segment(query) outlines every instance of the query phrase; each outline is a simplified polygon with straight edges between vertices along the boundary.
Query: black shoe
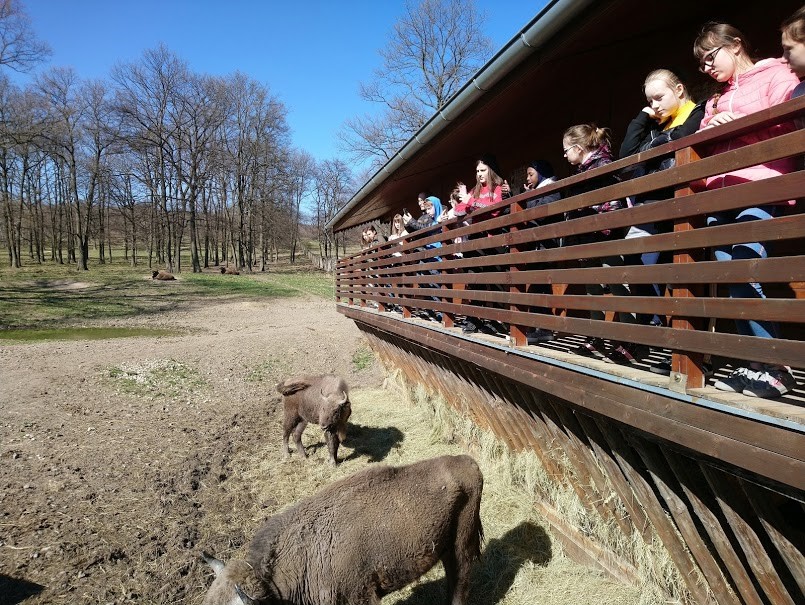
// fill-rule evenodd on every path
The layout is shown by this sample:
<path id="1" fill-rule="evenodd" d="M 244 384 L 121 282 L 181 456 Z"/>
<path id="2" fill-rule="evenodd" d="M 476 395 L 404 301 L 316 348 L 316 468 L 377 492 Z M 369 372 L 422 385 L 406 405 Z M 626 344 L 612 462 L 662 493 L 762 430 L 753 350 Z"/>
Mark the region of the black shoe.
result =
<path id="1" fill-rule="evenodd" d="M 650 372 L 662 375 L 669 376 L 672 368 L 671 361 L 669 360 L 663 360 L 649 368 Z M 713 368 L 711 364 L 705 361 L 702 366 L 703 373 L 705 377 L 713 376 Z"/>
<path id="2" fill-rule="evenodd" d="M 531 330 L 526 333 L 526 340 L 528 345 L 535 345 L 550 342 L 556 339 L 555 333 L 549 330 L 539 328 Z"/>
<path id="3" fill-rule="evenodd" d="M 469 318 L 464 319 L 464 324 L 462 328 L 462 334 L 472 334 L 478 332 L 478 327 L 475 321 Z"/>
<path id="4" fill-rule="evenodd" d="M 636 365 L 640 359 L 647 357 L 650 353 L 649 347 L 645 345 L 636 343 L 626 343 L 616 346 L 610 353 L 609 358 L 616 363 L 623 365 Z"/>
<path id="5" fill-rule="evenodd" d="M 583 344 L 578 348 L 577 352 L 582 355 L 605 361 L 609 361 L 607 357 L 604 353 L 605 349 L 605 344 L 603 339 L 599 338 L 587 338 Z"/>

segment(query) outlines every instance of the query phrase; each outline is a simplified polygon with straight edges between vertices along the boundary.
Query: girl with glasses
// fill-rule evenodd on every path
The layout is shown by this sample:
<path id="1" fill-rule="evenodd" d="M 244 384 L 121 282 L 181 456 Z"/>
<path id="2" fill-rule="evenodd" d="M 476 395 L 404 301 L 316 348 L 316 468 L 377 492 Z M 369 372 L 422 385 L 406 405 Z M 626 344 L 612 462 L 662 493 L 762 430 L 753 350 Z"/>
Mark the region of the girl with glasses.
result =
<path id="1" fill-rule="evenodd" d="M 701 129 L 715 128 L 746 115 L 774 106 L 787 100 L 798 83 L 798 79 L 781 59 L 766 59 L 757 61 L 751 56 L 747 39 L 740 31 L 728 24 L 711 22 L 705 25 L 694 44 L 693 50 L 703 72 L 723 85 L 722 91 L 707 102 Z M 738 368 L 726 378 L 717 380 L 714 385 L 717 389 L 765 398 L 779 397 L 794 387 L 795 381 L 788 367 L 753 362 Z M 786 158 L 706 178 L 706 189 L 711 190 L 772 177 L 794 171 L 793 159 Z M 722 212 L 707 217 L 707 226 L 718 226 L 773 218 L 780 211 L 781 205 L 766 205 Z M 712 145 L 711 156 L 758 142 L 795 130 L 792 122 L 750 132 Z M 721 245 L 714 250 L 716 260 L 767 258 L 767 247 L 761 242 Z M 736 320 L 738 334 L 763 338 L 778 338 L 778 325 L 772 321 Z M 761 283 L 728 284 L 730 298 L 766 298 Z"/>

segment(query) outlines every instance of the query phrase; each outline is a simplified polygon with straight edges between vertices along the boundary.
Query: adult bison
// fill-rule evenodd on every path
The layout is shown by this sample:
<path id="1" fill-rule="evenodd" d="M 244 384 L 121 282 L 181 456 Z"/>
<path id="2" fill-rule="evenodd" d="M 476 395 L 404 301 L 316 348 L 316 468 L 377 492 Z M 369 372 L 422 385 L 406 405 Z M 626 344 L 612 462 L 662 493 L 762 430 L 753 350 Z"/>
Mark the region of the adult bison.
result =
<path id="1" fill-rule="evenodd" d="M 328 374 L 316 376 L 307 375 L 289 378 L 276 385 L 276 389 L 283 397 L 284 416 L 283 425 L 283 456 L 287 458 L 289 452 L 288 445 L 289 435 L 293 432 L 297 450 L 303 457 L 307 457 L 301 438 L 308 423 L 318 424 L 324 429 L 325 437 L 331 461 L 334 465 L 338 463 L 337 453 L 340 443 L 346 440 L 347 422 L 351 412 L 348 389 L 345 381 L 336 375 Z"/>
<path id="2" fill-rule="evenodd" d="M 205 554 L 205 558 L 215 571 L 216 577 L 205 598 L 204 605 L 253 605 L 259 603 L 297 605 L 378 605 L 383 596 L 405 586 L 426 572 L 439 560 L 443 562 L 447 584 L 447 604 L 466 605 L 468 597 L 471 565 L 479 556 L 483 534 L 479 511 L 484 479 L 475 461 L 467 455 L 438 457 L 401 467 L 374 466 L 333 483 L 281 513 L 269 518 L 257 532 L 249 547 L 246 560 L 232 560 L 227 565 Z M 255 586 L 256 594 L 249 596 L 242 586 Z"/>

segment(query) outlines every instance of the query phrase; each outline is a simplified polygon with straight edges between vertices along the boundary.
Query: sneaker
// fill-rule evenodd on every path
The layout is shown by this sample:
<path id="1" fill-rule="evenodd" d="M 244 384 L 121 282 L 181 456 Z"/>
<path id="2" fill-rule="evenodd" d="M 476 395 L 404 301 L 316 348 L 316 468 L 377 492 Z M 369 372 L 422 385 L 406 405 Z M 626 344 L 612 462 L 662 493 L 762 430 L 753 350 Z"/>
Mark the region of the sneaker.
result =
<path id="1" fill-rule="evenodd" d="M 608 361 L 607 357 L 604 353 L 604 340 L 600 338 L 587 338 L 583 344 L 578 349 L 579 354 L 595 358 L 601 360 Z"/>
<path id="2" fill-rule="evenodd" d="M 753 381 L 762 373 L 745 367 L 740 367 L 732 372 L 729 376 L 723 379 L 719 379 L 715 381 L 714 386 L 716 389 L 729 392 L 740 393 Z"/>
<path id="3" fill-rule="evenodd" d="M 648 369 L 653 373 L 669 376 L 672 368 L 671 361 L 669 360 L 664 360 L 652 366 Z M 714 372 L 711 363 L 705 361 L 702 365 L 703 374 L 706 377 L 712 376 Z"/>
<path id="4" fill-rule="evenodd" d="M 555 340 L 556 336 L 554 332 L 540 328 L 527 331 L 526 334 L 527 345 L 536 345 L 542 343 L 546 343 Z"/>
<path id="5" fill-rule="evenodd" d="M 649 347 L 645 345 L 636 343 L 625 343 L 619 345 L 610 353 L 609 358 L 616 363 L 624 365 L 636 365 L 638 360 L 648 356 L 651 352 Z"/>
<path id="6" fill-rule="evenodd" d="M 464 319 L 464 324 L 462 328 L 462 334 L 472 334 L 478 332 L 478 327 L 474 319 L 469 318 Z"/>
<path id="7" fill-rule="evenodd" d="M 778 367 L 776 368 L 769 368 L 764 371 L 758 372 L 756 377 L 748 382 L 742 391 L 744 395 L 762 398 L 775 398 L 783 395 L 797 386 L 796 380 L 787 367 Z"/>

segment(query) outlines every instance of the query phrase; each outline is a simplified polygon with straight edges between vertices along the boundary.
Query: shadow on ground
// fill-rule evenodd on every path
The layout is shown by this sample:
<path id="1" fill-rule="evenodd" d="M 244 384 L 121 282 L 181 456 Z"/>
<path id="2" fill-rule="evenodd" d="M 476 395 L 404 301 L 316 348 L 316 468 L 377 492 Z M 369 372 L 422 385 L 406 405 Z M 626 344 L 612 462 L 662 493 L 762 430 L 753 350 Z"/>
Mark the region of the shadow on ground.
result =
<path id="1" fill-rule="evenodd" d="M 491 605 L 501 602 L 510 589 L 520 568 L 529 561 L 537 566 L 546 566 L 552 557 L 551 540 L 543 528 L 532 522 L 523 522 L 510 530 L 500 537 L 488 541 L 483 548 L 481 558 L 473 570 L 470 603 L 474 605 Z M 396 605 L 428 605 L 445 601 L 446 582 L 441 578 L 418 585 L 409 597 Z"/>
<path id="2" fill-rule="evenodd" d="M 13 578 L 0 573 L 0 605 L 15 605 L 30 597 L 38 594 L 44 590 L 44 586 L 26 580 Z"/>

